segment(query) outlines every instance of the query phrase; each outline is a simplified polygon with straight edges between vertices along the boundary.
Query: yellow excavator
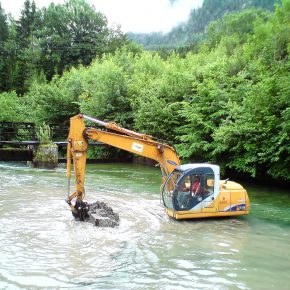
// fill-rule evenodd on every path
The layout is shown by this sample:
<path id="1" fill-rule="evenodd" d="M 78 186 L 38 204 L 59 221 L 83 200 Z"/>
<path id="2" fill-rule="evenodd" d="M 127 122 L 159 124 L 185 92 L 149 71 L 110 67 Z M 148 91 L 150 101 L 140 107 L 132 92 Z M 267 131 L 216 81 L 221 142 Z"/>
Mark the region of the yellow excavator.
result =
<path id="1" fill-rule="evenodd" d="M 89 204 L 84 201 L 85 191 L 84 185 L 85 177 L 86 156 L 89 140 L 97 141 L 145 157 L 155 160 L 160 166 L 162 175 L 161 196 L 167 214 L 174 219 L 183 219 L 219 217 L 245 215 L 249 213 L 250 207 L 249 198 L 246 190 L 239 184 L 233 181 L 225 180 L 220 180 L 220 170 L 219 166 L 206 163 L 190 164 L 181 165 L 179 158 L 174 148 L 163 142 L 161 142 L 148 135 L 139 133 L 123 128 L 112 122 L 104 122 L 82 114 L 70 118 L 70 126 L 68 139 L 67 154 L 68 196 L 66 201 L 70 205 L 74 218 L 81 220 L 86 220 L 89 216 Z M 75 180 L 75 191 L 70 194 L 71 160 L 73 160 Z M 95 123 L 107 129 L 104 130 L 85 126 L 85 120 Z"/>

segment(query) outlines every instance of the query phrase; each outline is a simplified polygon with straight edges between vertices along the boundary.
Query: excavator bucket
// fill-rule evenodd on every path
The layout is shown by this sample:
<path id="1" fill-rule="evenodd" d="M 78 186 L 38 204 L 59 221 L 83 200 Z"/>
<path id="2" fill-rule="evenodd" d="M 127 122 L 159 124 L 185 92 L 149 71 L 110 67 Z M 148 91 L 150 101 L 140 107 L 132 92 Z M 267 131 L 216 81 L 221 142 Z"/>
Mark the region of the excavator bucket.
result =
<path id="1" fill-rule="evenodd" d="M 87 221 L 92 223 L 96 226 L 101 227 L 115 227 L 119 225 L 119 215 L 113 211 L 113 209 L 106 204 L 107 203 L 97 201 L 93 203 L 90 204 L 86 202 L 81 201 L 81 202 L 76 201 L 75 205 L 74 206 L 74 210 L 72 210 L 72 214 L 76 220 L 83 221 Z"/>

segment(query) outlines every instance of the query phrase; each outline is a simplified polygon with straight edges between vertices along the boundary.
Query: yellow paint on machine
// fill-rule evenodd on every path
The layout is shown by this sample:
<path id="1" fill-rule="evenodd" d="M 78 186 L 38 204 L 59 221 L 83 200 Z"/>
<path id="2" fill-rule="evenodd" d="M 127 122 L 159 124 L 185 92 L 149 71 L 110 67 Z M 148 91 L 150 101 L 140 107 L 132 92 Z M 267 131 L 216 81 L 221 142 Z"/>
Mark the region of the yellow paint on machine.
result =
<path id="1" fill-rule="evenodd" d="M 221 217 L 234 216 L 245 215 L 249 214 L 249 211 L 235 211 L 229 212 L 231 211 L 225 212 L 202 212 L 198 211 L 196 212 L 192 211 L 188 211 L 180 212 L 173 211 L 167 208 L 166 211 L 166 212 L 169 216 L 178 220 L 181 219 L 193 219 L 215 217 Z"/>
<path id="2" fill-rule="evenodd" d="M 247 193 L 245 189 L 239 184 L 235 182 L 231 181 L 220 181 L 220 190 L 217 198 L 211 202 L 204 204 L 202 208 L 194 210 L 194 209 L 186 211 L 175 211 L 166 207 L 166 213 L 171 217 L 177 219 L 187 219 L 200 218 L 219 217 L 223 217 L 245 215 L 249 214 L 250 210 L 250 205 Z"/>
<path id="3" fill-rule="evenodd" d="M 67 158 L 68 194 L 67 202 L 75 214 L 82 211 L 84 207 L 79 205 L 86 205 L 83 201 L 85 194 L 85 179 L 86 157 L 88 145 L 88 140 L 93 140 L 157 161 L 161 169 L 162 177 L 161 196 L 168 215 L 176 219 L 182 219 L 212 217 L 235 216 L 248 214 L 250 209 L 248 196 L 246 190 L 239 184 L 235 182 L 226 180 L 220 180 L 220 167 L 216 165 L 206 163 L 200 164 L 185 164 L 181 165 L 178 155 L 173 147 L 156 139 L 149 135 L 143 134 L 121 127 L 113 122 L 106 122 L 87 116 L 81 114 L 70 118 L 70 127 L 68 139 Z M 69 184 L 72 164 L 71 160 L 73 160 L 73 165 L 75 181 L 75 189 L 71 194 Z M 84 120 L 88 120 L 106 128 L 110 131 L 85 126 Z M 194 181 L 200 184 L 194 189 Z M 77 208 L 73 204 L 74 198 L 76 200 Z M 184 181 L 187 186 L 182 187 Z"/>

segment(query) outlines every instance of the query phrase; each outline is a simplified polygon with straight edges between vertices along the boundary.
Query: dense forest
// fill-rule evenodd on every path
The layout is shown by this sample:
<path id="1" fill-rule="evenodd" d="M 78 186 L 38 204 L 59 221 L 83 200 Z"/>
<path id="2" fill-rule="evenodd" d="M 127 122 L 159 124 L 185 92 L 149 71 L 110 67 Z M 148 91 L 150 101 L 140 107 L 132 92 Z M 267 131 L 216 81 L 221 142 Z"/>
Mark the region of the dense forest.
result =
<path id="1" fill-rule="evenodd" d="M 19 20 L 15 22 L 8 18 L 3 9 L 0 16 L 1 30 L 1 68 L 0 121 L 31 121 L 37 123 L 67 123 L 69 117 L 80 112 L 106 121 L 112 120 L 127 128 L 150 134 L 173 143 L 184 162 L 212 162 L 220 165 L 223 170 L 229 169 L 255 176 L 269 176 L 278 180 L 290 180 L 290 63 L 289 59 L 290 47 L 290 0 L 284 0 L 273 12 L 260 9 L 251 8 L 227 14 L 222 18 L 209 24 L 206 35 L 199 41 L 194 50 L 181 56 L 174 51 L 165 56 L 153 51 L 147 51 L 126 39 L 122 32 L 108 29 L 105 17 L 94 11 L 92 7 L 80 0 L 70 0 L 64 5 L 51 5 L 47 9 L 39 11 L 27 0 L 25 4 L 39 17 L 35 24 L 42 28 L 36 31 L 23 29 L 31 17 L 24 18 L 26 5 Z M 99 30 L 82 26 L 86 14 L 89 10 L 94 16 L 89 23 L 101 22 Z M 93 54 L 86 54 L 87 50 L 82 46 L 88 42 L 79 39 L 92 38 L 90 45 L 94 43 Z M 110 157 L 112 152 L 97 149 L 92 154 Z M 59 44 L 61 39 L 68 41 L 63 48 L 51 49 Z M 60 16 L 65 25 L 57 26 L 53 24 Z M 15 85 L 7 84 L 7 79 Z M 21 78 L 21 74 L 25 74 L 26 78 Z M 22 81 L 24 87 L 19 87 Z M 86 8 L 76 9 L 80 6 Z M 79 34 L 75 34 L 81 28 Z"/>
<path id="2" fill-rule="evenodd" d="M 6 15 L 0 3 L 0 90 L 5 91 L 13 89 L 18 93 L 22 94 L 26 92 L 31 82 L 35 78 L 43 77 L 49 81 L 56 74 L 62 74 L 63 71 L 81 64 L 86 65 L 90 64 L 95 57 L 100 56 L 104 53 L 112 52 L 127 42 L 127 36 L 122 33 L 118 27 L 112 29 L 108 27 L 106 17 L 97 11 L 83 0 L 70 0 L 63 4 L 55 4 L 51 3 L 47 8 L 37 9 L 34 1 L 26 0 L 19 19 L 15 21 L 11 16 Z"/>
<path id="3" fill-rule="evenodd" d="M 202 6 L 199 8 L 192 10 L 187 21 L 176 26 L 168 33 L 154 32 L 145 34 L 143 33 L 129 33 L 127 37 L 143 45 L 145 49 L 153 50 L 162 49 L 181 49 L 182 52 L 186 46 L 190 49 L 204 37 L 207 28 L 210 23 L 221 18 L 226 14 L 239 11 L 250 8 L 260 8 L 271 11 L 275 10 L 273 5 L 282 2 L 279 0 L 209 0 L 204 0 Z"/>

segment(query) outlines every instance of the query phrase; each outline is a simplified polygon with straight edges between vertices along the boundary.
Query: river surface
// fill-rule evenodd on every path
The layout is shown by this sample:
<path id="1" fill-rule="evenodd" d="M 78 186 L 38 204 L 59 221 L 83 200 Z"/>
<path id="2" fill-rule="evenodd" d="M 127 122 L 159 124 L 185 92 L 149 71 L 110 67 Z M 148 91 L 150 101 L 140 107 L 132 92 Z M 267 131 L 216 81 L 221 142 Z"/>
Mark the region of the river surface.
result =
<path id="1" fill-rule="evenodd" d="M 248 191 L 251 202 L 251 212 L 249 216 L 236 218 L 178 221 L 168 218 L 160 201 L 159 190 L 161 175 L 158 169 L 129 164 L 106 164 L 88 165 L 86 177 L 87 200 L 92 202 L 97 200 L 107 202 L 120 216 L 120 225 L 116 228 L 98 228 L 89 223 L 78 222 L 73 219 L 66 203 L 66 185 L 65 168 L 61 167 L 52 171 L 29 168 L 22 164 L 0 163 L 0 226 L 0 289 L 290 289 L 290 192 L 250 185 L 245 186 Z"/>

